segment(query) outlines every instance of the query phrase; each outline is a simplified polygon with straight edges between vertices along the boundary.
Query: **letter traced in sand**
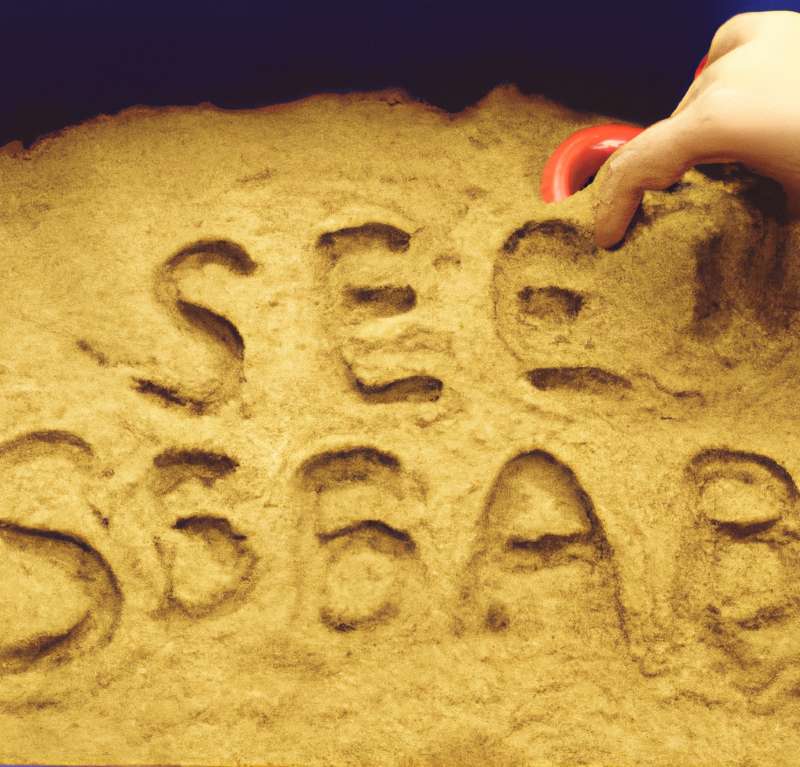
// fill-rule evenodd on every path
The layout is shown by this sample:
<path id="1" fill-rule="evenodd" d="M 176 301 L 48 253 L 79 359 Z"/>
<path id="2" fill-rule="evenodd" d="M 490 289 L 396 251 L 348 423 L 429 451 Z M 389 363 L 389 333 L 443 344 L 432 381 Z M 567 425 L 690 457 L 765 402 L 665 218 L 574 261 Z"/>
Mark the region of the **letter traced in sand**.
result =
<path id="1" fill-rule="evenodd" d="M 217 491 L 217 482 L 232 475 L 239 464 L 226 454 L 197 450 L 167 450 L 154 459 L 155 476 L 152 488 L 162 510 L 166 529 L 153 531 L 167 576 L 165 604 L 168 611 L 181 613 L 191 618 L 222 614 L 238 608 L 247 598 L 255 584 L 255 569 L 258 559 L 246 542 L 247 537 L 236 530 L 226 515 L 226 496 Z"/>
<path id="2" fill-rule="evenodd" d="M 761 701 L 777 702 L 783 693 L 800 688 L 800 654 L 796 642 L 800 613 L 800 523 L 797 487 L 786 470 L 770 458 L 752 453 L 715 449 L 697 455 L 687 469 L 695 515 L 683 553 L 689 571 L 679 581 L 676 610 L 684 613 L 689 609 L 703 641 L 721 653 L 733 682 L 747 692 L 760 694 Z"/>
<path id="3" fill-rule="evenodd" d="M 537 640 L 553 636 L 582 637 L 586 640 L 615 646 L 621 637 L 620 612 L 617 593 L 617 578 L 611 550 L 589 498 L 571 470 L 546 451 L 536 450 L 518 455 L 503 467 L 489 492 L 483 513 L 479 520 L 475 552 L 468 565 L 462 596 L 462 628 L 486 632 L 511 632 Z"/>
<path id="4" fill-rule="evenodd" d="M 0 642 L 0 675 L 59 666 L 109 643 L 114 635 L 122 611 L 123 597 L 115 575 L 100 553 L 78 536 L 59 530 L 23 524 L 18 508 L 6 508 L 0 500 L 0 599 L 6 619 Z M 31 471 L 37 461 L 55 458 L 70 464 L 79 472 L 92 462 L 92 450 L 82 439 L 66 431 L 42 431 L 28 433 L 0 445 L 0 471 L 4 475 L 5 503 L 14 497 L 16 480 L 31 482 Z M 34 473 L 33 482 L 47 482 L 47 476 L 37 477 Z"/>
<path id="5" fill-rule="evenodd" d="M 300 530 L 300 545 L 306 565 L 301 574 L 301 615 L 319 620 L 324 627 L 335 632 L 352 632 L 372 629 L 385 624 L 395 625 L 412 622 L 424 608 L 424 573 L 415 539 L 411 532 L 419 520 L 423 494 L 417 482 L 407 475 L 395 457 L 370 447 L 357 447 L 317 455 L 303 463 L 298 476 L 303 518 Z"/>
<path id="6" fill-rule="evenodd" d="M 412 284 L 419 278 L 409 257 L 411 235 L 389 224 L 372 222 L 325 233 L 317 240 L 317 250 L 321 254 L 323 278 L 329 299 L 330 324 L 352 387 L 366 403 L 385 403 L 436 401 L 441 395 L 443 384 L 430 370 L 431 362 L 418 354 L 418 350 L 427 348 L 424 342 L 425 331 L 407 322 L 400 323 L 396 318 L 413 312 L 417 305 L 417 292 Z M 398 354 L 405 360 L 398 362 Z"/>
<path id="7" fill-rule="evenodd" d="M 528 222 L 509 235 L 497 256 L 493 277 L 493 297 L 497 335 L 520 364 L 520 371 L 536 391 L 550 396 L 583 394 L 621 400 L 668 395 L 690 405 L 701 400 L 704 389 L 721 384 L 731 367 L 730 355 L 750 347 L 739 338 L 761 323 L 775 325 L 777 316 L 788 316 L 786 303 L 776 285 L 786 267 L 772 216 L 757 216 L 730 193 L 716 198 L 713 206 L 690 184 L 678 193 L 653 193 L 629 236 L 613 251 L 596 248 L 588 228 L 576 221 L 549 219 Z M 693 226 L 678 224 L 687 215 Z M 753 232 L 743 241 L 742 229 Z M 709 225 L 712 212 L 717 223 Z"/>
<path id="8" fill-rule="evenodd" d="M 174 319 L 178 327 L 196 338 L 209 349 L 216 359 L 215 370 L 209 376 L 211 383 L 201 392 L 189 392 L 183 387 L 142 378 L 134 379 L 135 390 L 145 395 L 155 397 L 166 406 L 182 408 L 191 413 L 202 414 L 225 402 L 236 394 L 243 380 L 244 340 L 236 327 L 230 320 L 208 307 L 196 303 L 182 294 L 180 285 L 182 277 L 190 272 L 201 270 L 208 264 L 217 264 L 238 275 L 250 275 L 256 270 L 256 264 L 241 246 L 228 240 L 200 240 L 183 248 L 165 262 L 159 271 L 155 282 L 155 295 L 157 300 Z"/>
<path id="9" fill-rule="evenodd" d="M 519 360 L 530 366 L 525 375 L 535 389 L 544 391 L 563 390 L 622 397 L 631 383 L 616 370 L 612 370 L 602 350 L 594 351 L 591 341 L 605 301 L 592 290 L 591 273 L 597 266 L 598 256 L 588 235 L 568 221 L 549 220 L 540 222 L 530 222 L 516 231 L 507 239 L 496 262 L 493 283 L 496 325 L 500 338 Z"/>

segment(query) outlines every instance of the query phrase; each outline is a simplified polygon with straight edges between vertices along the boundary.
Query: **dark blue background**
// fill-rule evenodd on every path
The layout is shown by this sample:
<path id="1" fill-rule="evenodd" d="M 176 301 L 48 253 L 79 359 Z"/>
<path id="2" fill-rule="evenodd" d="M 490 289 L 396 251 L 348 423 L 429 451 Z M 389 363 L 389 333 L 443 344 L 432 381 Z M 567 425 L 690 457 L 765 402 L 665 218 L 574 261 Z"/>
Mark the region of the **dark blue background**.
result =
<path id="1" fill-rule="evenodd" d="M 647 123 L 669 114 L 683 94 L 718 25 L 741 10 L 800 9 L 800 3 L 736 2 L 732 0 L 664 0 L 529 3 L 520 4 L 453 2 L 330 3 L 274 3 L 249 0 L 134 2 L 127 0 L 0 0 L 0 145 L 18 137 L 28 143 L 39 135 L 102 112 L 109 113 L 134 104 L 188 104 L 207 100 L 226 107 L 244 107 L 294 99 L 319 90 L 373 89 L 396 85 L 451 111 L 473 102 L 498 82 L 516 82 L 524 91 L 545 93 L 576 107 Z"/>

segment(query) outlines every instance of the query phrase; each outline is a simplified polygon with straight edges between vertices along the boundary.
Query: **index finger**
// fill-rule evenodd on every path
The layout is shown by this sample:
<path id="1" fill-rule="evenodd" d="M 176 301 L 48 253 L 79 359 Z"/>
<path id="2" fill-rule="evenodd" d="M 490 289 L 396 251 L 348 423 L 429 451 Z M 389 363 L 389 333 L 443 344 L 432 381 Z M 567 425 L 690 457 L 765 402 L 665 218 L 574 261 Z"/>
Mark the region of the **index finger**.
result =
<path id="1" fill-rule="evenodd" d="M 615 152 L 601 168 L 595 179 L 595 243 L 600 247 L 608 248 L 622 239 L 646 190 L 660 190 L 672 186 L 695 162 L 723 162 L 732 160 L 720 147 L 714 147 L 705 134 L 709 132 L 699 125 L 693 109 L 690 108 L 652 125 Z M 715 156 L 718 148 L 721 156 Z"/>

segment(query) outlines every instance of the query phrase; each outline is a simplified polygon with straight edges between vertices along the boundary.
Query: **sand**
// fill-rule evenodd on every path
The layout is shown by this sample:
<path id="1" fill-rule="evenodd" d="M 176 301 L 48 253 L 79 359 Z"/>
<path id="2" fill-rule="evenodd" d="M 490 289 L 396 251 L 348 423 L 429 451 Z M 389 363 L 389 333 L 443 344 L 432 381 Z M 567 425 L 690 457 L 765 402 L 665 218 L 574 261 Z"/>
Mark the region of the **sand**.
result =
<path id="1" fill-rule="evenodd" d="M 737 165 L 695 168 L 670 190 L 648 193 L 622 246 L 606 251 L 592 247 L 594 186 L 554 205 L 538 199 L 539 174 L 550 152 L 575 129 L 611 120 L 501 87 L 465 113 L 451 116 L 396 92 L 320 96 L 268 109 L 136 108 L 67 129 L 26 149 L 15 143 L 0 150 L 0 751 L 1 762 L 322 765 L 793 765 L 800 742 L 800 497 L 800 435 L 797 411 L 800 230 L 786 219 L 781 188 Z"/>

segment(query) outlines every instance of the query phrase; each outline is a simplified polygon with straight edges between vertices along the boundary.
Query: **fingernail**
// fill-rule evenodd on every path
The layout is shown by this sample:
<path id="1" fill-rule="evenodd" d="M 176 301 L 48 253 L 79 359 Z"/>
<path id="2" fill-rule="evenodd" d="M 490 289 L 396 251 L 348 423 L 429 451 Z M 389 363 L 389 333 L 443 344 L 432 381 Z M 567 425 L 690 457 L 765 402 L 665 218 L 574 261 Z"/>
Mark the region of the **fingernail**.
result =
<path id="1" fill-rule="evenodd" d="M 596 246 L 606 249 L 612 247 L 618 240 L 613 239 L 608 229 L 604 226 L 597 227 L 596 225 L 595 230 L 594 238 Z"/>
<path id="2" fill-rule="evenodd" d="M 607 235 L 603 233 L 599 233 L 595 232 L 594 240 L 597 247 L 605 248 L 606 246 Z"/>

